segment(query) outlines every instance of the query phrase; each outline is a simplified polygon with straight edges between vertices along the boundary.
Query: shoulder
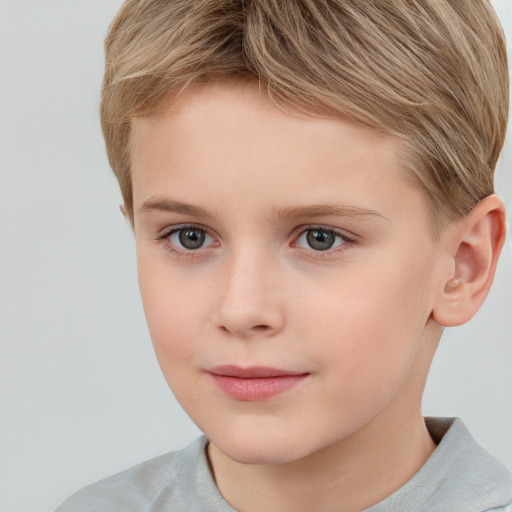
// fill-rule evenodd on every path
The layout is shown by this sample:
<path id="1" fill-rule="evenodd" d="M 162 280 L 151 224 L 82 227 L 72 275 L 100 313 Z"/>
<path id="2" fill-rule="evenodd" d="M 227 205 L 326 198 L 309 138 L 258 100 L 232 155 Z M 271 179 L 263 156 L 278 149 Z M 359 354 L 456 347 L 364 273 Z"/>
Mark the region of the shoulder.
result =
<path id="1" fill-rule="evenodd" d="M 487 512 L 512 512 L 512 482 L 511 475 L 505 466 L 479 446 L 461 420 L 452 418 L 426 418 L 426 425 L 433 440 L 437 443 L 437 448 L 421 469 L 401 488 L 383 501 L 367 510 L 367 512 L 414 511 Z"/>
<path id="2" fill-rule="evenodd" d="M 169 453 L 150 460 L 117 474 L 88 486 L 74 494 L 59 507 L 55 512 L 139 512 L 147 510 L 161 510 L 153 506 L 165 496 L 166 507 L 172 506 L 169 510 L 177 511 L 185 510 L 184 506 L 186 487 L 181 480 L 181 467 L 184 461 L 189 465 L 196 463 L 201 466 L 206 439 L 202 436 L 183 450 Z"/>
<path id="3" fill-rule="evenodd" d="M 478 444 L 460 419 L 436 418 L 429 418 L 426 423 L 433 438 L 438 438 L 438 447 L 424 467 L 423 474 L 424 479 L 423 486 L 435 485 L 435 490 L 426 502 L 435 510 L 453 500 L 453 510 L 468 511 L 474 510 L 491 512 L 512 512 L 512 481 L 511 474 L 503 464 L 492 456 Z"/>
<path id="4" fill-rule="evenodd" d="M 501 507 L 489 509 L 484 512 L 512 512 L 512 467 L 508 467 L 508 471 L 510 479 L 510 500 L 508 503 Z"/>

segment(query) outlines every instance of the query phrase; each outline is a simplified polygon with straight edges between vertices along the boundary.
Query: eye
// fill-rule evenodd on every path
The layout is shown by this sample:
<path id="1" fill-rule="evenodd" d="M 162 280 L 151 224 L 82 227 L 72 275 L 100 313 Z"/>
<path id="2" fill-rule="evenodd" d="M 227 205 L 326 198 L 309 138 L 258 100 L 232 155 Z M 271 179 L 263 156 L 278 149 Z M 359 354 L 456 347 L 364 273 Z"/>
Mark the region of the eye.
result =
<path id="1" fill-rule="evenodd" d="M 192 251 L 199 249 L 206 245 L 211 245 L 214 243 L 214 239 L 203 229 L 196 227 L 188 226 L 190 227 L 184 227 L 172 230 L 166 237 L 171 244 L 181 250 Z"/>
<path id="2" fill-rule="evenodd" d="M 340 246 L 349 241 L 348 237 L 346 237 L 335 231 L 324 228 L 311 228 L 304 231 L 297 240 L 297 246 L 312 249 L 316 251 L 326 251 Z"/>

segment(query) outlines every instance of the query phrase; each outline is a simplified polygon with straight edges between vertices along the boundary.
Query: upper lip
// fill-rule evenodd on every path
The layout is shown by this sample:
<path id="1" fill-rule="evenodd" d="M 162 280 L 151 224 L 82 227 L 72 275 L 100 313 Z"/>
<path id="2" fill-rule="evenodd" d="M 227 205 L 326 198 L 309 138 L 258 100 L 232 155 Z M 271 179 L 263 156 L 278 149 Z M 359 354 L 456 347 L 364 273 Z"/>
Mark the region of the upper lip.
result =
<path id="1" fill-rule="evenodd" d="M 220 366 L 216 366 L 208 370 L 213 375 L 233 377 L 244 378 L 248 379 L 253 378 L 265 378 L 287 376 L 306 375 L 309 372 L 293 371 L 269 367 L 259 366 L 247 367 L 245 368 L 234 365 L 222 365 Z"/>

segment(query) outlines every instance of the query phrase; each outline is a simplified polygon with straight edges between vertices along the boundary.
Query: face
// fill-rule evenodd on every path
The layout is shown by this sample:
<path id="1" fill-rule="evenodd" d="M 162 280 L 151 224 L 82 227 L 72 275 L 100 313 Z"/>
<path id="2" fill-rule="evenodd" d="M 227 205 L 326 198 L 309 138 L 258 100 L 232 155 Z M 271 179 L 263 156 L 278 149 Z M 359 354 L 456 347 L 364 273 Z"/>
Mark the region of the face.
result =
<path id="1" fill-rule="evenodd" d="M 160 114 L 133 121 L 132 154 L 135 229 L 140 287 L 147 320 L 159 363 L 172 390 L 188 414 L 218 449 L 236 461 L 251 463 L 282 463 L 296 460 L 357 435 L 375 421 L 387 422 L 417 405 L 435 343 L 428 326 L 439 283 L 442 250 L 435 241 L 422 192 L 403 174 L 396 140 L 342 120 L 291 116 L 278 110 L 255 86 L 223 83 L 192 88 Z"/>

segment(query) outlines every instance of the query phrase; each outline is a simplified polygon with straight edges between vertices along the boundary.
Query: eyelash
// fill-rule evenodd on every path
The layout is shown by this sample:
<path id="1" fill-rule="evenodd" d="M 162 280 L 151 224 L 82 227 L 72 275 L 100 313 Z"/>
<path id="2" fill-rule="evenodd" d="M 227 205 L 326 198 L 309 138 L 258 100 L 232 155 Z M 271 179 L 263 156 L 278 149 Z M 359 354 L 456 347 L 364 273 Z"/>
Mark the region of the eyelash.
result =
<path id="1" fill-rule="evenodd" d="M 356 239 L 348 236 L 330 227 L 319 225 L 302 226 L 291 247 L 296 247 L 300 250 L 307 252 L 309 257 L 323 259 L 348 249 L 346 246 L 350 246 L 356 243 Z M 161 235 L 156 241 L 163 246 L 170 253 L 179 258 L 186 258 L 190 259 L 200 256 L 200 246 L 197 250 L 191 249 L 178 249 L 175 244 L 170 242 L 169 237 L 174 234 L 188 230 L 195 230 L 213 238 L 205 228 L 191 224 L 174 226 Z M 343 242 L 333 249 L 329 248 L 324 250 L 315 250 L 312 248 L 305 248 L 297 245 L 297 241 L 304 235 L 314 230 L 324 232 L 329 235 L 332 235 Z"/>
<path id="2" fill-rule="evenodd" d="M 188 249 L 190 250 L 176 248 L 178 247 L 171 243 L 169 239 L 173 234 L 188 230 L 194 230 L 200 232 L 213 238 L 208 232 L 207 230 L 200 226 L 194 225 L 179 225 L 173 227 L 169 229 L 164 233 L 157 239 L 157 243 L 162 245 L 167 251 L 179 258 L 194 258 L 198 256 L 197 252 L 202 248 L 198 248 L 197 250 Z"/>
<path id="3" fill-rule="evenodd" d="M 346 250 L 355 243 L 355 238 L 352 238 L 341 232 L 330 227 L 318 225 L 314 225 L 310 226 L 302 227 L 300 232 L 293 243 L 292 246 L 296 247 L 308 253 L 308 256 L 320 259 L 324 259 L 335 255 Z M 308 232 L 314 232 L 312 231 L 322 232 L 335 237 L 335 243 L 339 241 L 343 242 L 334 247 L 330 247 L 324 250 L 316 250 L 311 247 L 307 248 L 299 247 L 297 244 L 301 237 L 306 236 Z"/>

